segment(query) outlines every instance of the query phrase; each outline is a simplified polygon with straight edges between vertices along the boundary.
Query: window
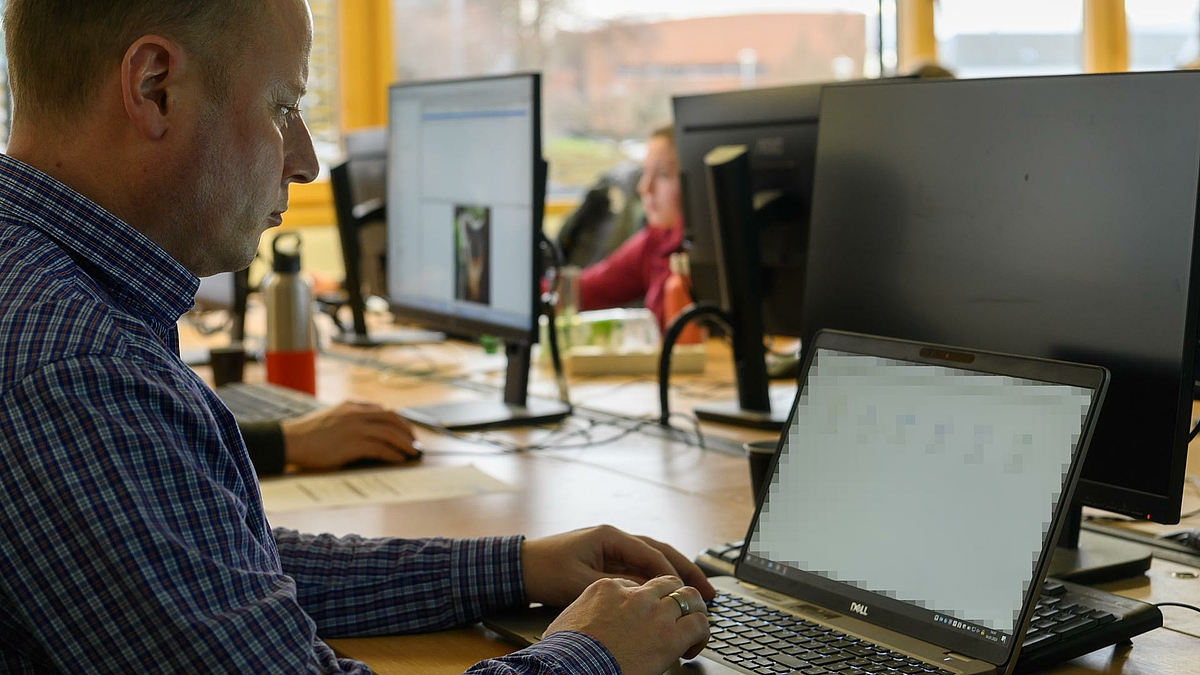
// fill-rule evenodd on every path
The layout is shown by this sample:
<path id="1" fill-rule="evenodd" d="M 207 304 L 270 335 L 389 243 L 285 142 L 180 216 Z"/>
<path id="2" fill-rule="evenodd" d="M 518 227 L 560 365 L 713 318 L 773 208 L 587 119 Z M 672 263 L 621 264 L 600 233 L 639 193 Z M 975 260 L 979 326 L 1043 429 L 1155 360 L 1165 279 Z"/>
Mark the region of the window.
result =
<path id="1" fill-rule="evenodd" d="M 1174 69 L 1186 65 L 1197 66 L 1195 62 L 1200 51 L 1200 0 L 1126 0 L 1126 16 L 1129 39 L 1129 70 L 1153 70 Z"/>
<path id="2" fill-rule="evenodd" d="M 1082 25 L 1084 0 L 1007 0 L 1003 2 L 980 2 L 976 0 L 941 0 L 936 4 L 935 27 L 940 62 L 960 77 L 1025 76 L 1075 73 L 1083 71 Z"/>
<path id="3" fill-rule="evenodd" d="M 309 4 L 313 17 L 314 35 L 309 66 L 308 91 L 303 100 L 304 119 L 313 138 L 315 149 L 323 167 L 341 156 L 340 144 L 341 132 L 338 111 L 338 37 L 337 0 L 310 0 Z"/>
<path id="4" fill-rule="evenodd" d="M 639 159 L 643 139 L 653 127 L 670 121 L 670 95 L 806 82 L 850 79 L 878 75 L 878 0 L 754 0 L 740 4 L 721 0 L 459 0 L 393 0 L 393 39 L 398 79 L 409 80 L 533 70 L 543 71 L 544 149 L 551 166 L 550 197 L 574 198 L 605 171 L 618 164 Z"/>

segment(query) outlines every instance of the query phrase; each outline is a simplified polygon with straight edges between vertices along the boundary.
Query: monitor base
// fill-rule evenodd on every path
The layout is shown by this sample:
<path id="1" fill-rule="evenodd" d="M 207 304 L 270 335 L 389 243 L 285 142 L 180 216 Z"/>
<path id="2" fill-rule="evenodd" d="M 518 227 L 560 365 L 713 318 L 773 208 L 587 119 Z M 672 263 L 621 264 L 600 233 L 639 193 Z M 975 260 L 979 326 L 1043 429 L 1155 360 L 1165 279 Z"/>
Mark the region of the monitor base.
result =
<path id="1" fill-rule="evenodd" d="M 1085 585 L 1090 585 L 1140 576 L 1149 570 L 1152 558 L 1151 550 L 1143 546 L 1101 534 L 1085 531 L 1079 534 L 1079 543 L 1077 548 L 1056 547 L 1053 556 L 1048 576 Z"/>
<path id="2" fill-rule="evenodd" d="M 697 418 L 703 421 L 713 422 L 748 428 L 777 431 L 781 431 L 785 428 L 791 409 L 774 406 L 770 412 L 744 410 L 736 400 L 726 402 L 696 406 L 693 410 Z"/>
<path id="3" fill-rule="evenodd" d="M 510 426 L 531 426 L 559 421 L 571 413 L 571 407 L 563 402 L 530 399 L 523 407 L 495 400 L 460 402 L 405 408 L 400 411 L 401 415 L 415 423 L 428 427 L 456 431 L 467 431 Z"/>
<path id="4" fill-rule="evenodd" d="M 406 345 L 440 343 L 446 341 L 445 333 L 415 329 L 391 329 L 389 330 L 374 330 L 367 334 L 351 333 L 343 333 L 335 334 L 332 338 L 333 343 L 349 346 L 367 348 L 391 345 Z"/>

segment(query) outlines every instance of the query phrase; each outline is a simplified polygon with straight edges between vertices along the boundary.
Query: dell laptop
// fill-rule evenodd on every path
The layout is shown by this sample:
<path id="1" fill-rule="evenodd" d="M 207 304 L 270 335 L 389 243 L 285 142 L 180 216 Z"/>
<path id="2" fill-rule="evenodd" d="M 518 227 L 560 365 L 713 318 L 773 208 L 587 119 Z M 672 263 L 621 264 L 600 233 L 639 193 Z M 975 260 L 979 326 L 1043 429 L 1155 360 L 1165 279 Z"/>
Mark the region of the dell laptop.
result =
<path id="1" fill-rule="evenodd" d="M 800 386 L 733 577 L 713 577 L 719 596 L 710 606 L 711 639 L 700 657 L 677 665 L 677 673 L 931 673 L 957 675 L 1012 672 L 1070 502 L 1109 377 L 1104 368 L 833 331 L 819 331 L 804 355 Z M 548 610 L 489 619 L 486 625 L 519 642 L 535 641 L 548 623 Z"/>

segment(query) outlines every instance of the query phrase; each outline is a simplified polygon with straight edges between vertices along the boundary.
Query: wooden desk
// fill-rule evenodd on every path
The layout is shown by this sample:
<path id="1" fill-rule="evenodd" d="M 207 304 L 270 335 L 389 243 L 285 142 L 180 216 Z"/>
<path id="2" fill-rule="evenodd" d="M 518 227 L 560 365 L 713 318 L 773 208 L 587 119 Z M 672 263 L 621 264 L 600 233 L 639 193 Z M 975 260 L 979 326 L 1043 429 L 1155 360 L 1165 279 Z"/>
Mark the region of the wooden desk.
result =
<path id="1" fill-rule="evenodd" d="M 419 436 L 429 449 L 424 465 L 472 464 L 517 487 L 518 491 L 437 502 L 270 515 L 272 524 L 311 531 L 372 536 L 469 536 L 516 533 L 539 536 L 604 522 L 671 543 L 686 554 L 693 555 L 711 543 L 741 538 L 753 513 L 745 459 L 654 436 L 634 434 L 616 443 L 581 449 L 510 454 L 421 431 Z M 397 406 L 444 400 L 477 398 L 484 394 L 405 374 L 423 364 L 452 368 L 478 382 L 495 382 L 503 361 L 481 356 L 477 349 L 451 345 L 356 353 L 393 364 L 388 371 L 327 357 L 320 362 L 319 397 L 332 402 L 351 396 Z M 365 661 L 380 673 L 459 673 L 480 659 L 509 652 L 512 648 L 480 627 L 428 635 L 333 640 L 329 643 L 343 655 Z M 1133 639 L 1133 649 L 1110 647 L 1047 672 L 1064 674 L 1107 673 L 1144 674 L 1200 672 L 1200 615 L 1181 609 L 1165 609 L 1166 627 Z M 573 398 L 587 406 L 638 416 L 658 413 L 656 386 L 651 378 L 619 378 L 611 380 L 593 379 L 573 384 Z M 1194 571 L 1176 564 L 1157 561 L 1148 576 L 1107 588 L 1149 602 L 1178 601 L 1200 605 L 1200 579 L 1172 578 L 1172 573 Z M 731 381 L 724 349 L 715 347 L 706 378 L 676 378 L 683 386 L 675 404 L 684 408 L 690 383 L 702 394 L 717 389 L 711 382 Z M 769 437 L 708 426 L 707 434 L 727 439 Z M 543 373 L 534 373 L 534 391 L 546 392 L 553 381 Z M 538 432 L 516 431 L 505 436 L 521 443 Z M 470 456 L 439 454 L 469 450 L 481 453 Z M 260 376 L 255 368 L 248 369 L 250 380 Z"/>

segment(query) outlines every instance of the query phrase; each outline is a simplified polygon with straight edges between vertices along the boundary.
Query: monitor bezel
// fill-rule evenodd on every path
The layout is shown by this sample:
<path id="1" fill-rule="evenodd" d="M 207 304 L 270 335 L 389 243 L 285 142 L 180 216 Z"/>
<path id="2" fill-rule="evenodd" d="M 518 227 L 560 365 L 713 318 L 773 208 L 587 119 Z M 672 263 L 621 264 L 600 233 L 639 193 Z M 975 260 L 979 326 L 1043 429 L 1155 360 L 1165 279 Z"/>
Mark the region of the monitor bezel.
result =
<path id="1" fill-rule="evenodd" d="M 393 91 L 503 81 L 525 82 L 530 89 L 531 95 L 530 113 L 531 137 L 529 165 L 532 171 L 531 196 L 530 279 L 529 311 L 530 321 L 528 325 L 519 327 L 511 324 L 449 314 L 404 302 L 404 298 L 393 298 L 390 287 L 388 301 L 392 313 L 399 319 L 405 319 L 454 336 L 477 336 L 491 335 L 505 340 L 531 344 L 536 341 L 537 327 L 540 310 L 539 261 L 544 212 L 546 169 L 542 153 L 541 72 L 522 72 L 509 74 L 450 78 L 393 83 L 388 90 L 388 147 L 390 152 L 393 127 L 390 113 Z M 396 210 L 389 208 L 387 227 L 389 234 L 393 231 Z M 389 185 L 398 172 L 391 171 L 389 166 L 387 173 Z M 393 262 L 389 260 L 388 279 L 391 284 Z"/>

